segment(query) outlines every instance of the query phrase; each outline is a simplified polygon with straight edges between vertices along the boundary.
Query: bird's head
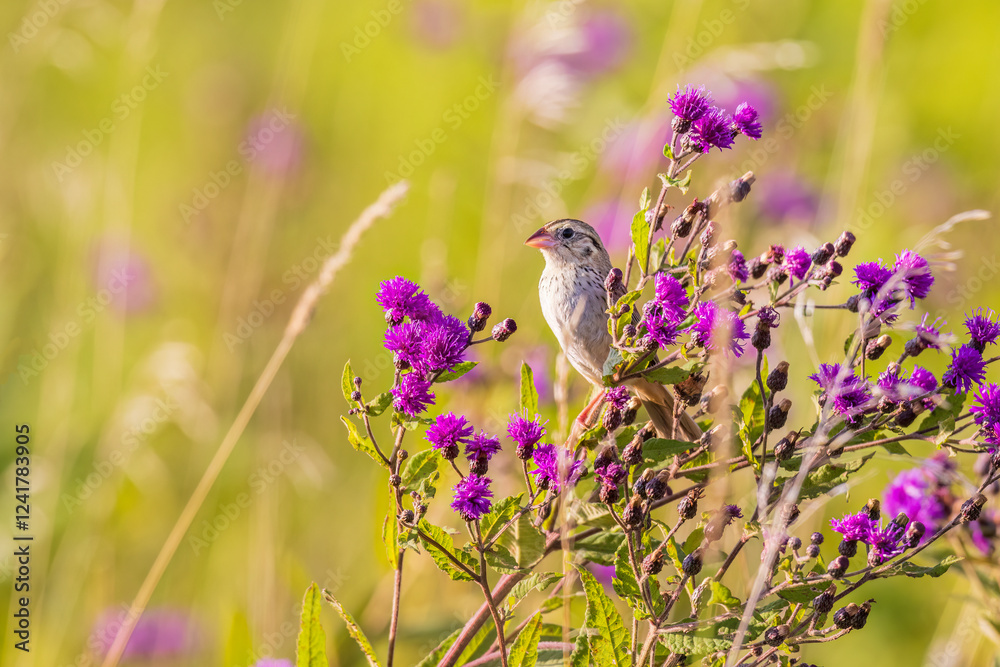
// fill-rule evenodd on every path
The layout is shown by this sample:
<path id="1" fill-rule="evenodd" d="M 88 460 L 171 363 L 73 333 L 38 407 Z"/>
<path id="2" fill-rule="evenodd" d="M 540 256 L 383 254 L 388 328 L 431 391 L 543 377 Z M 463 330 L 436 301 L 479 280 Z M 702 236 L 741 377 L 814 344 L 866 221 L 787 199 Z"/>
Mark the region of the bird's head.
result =
<path id="1" fill-rule="evenodd" d="M 547 262 L 562 262 L 574 264 L 589 263 L 600 257 L 607 257 L 607 253 L 596 231 L 589 224 L 573 219 L 560 219 L 548 223 L 533 234 L 525 241 L 525 245 L 540 249 Z"/>

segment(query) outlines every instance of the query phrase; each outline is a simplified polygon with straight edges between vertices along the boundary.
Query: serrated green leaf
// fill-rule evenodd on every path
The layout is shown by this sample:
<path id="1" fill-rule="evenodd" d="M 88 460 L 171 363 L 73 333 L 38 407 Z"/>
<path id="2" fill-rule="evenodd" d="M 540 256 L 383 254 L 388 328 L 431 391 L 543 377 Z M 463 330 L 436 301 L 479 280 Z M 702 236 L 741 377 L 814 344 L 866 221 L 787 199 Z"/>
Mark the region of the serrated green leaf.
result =
<path id="1" fill-rule="evenodd" d="M 326 600 L 338 613 L 347 626 L 348 633 L 362 651 L 370 667 L 381 667 L 370 641 L 350 613 L 346 611 L 329 590 L 324 590 L 323 595 Z M 307 663 L 309 667 L 329 667 L 324 653 L 321 662 Z M 317 596 L 316 613 L 318 618 L 319 609 Z M 299 662 L 296 667 L 306 667 L 303 663 Z M 321 641 L 325 644 L 325 639 L 321 637 Z"/>
<path id="2" fill-rule="evenodd" d="M 325 635 L 319 620 L 321 603 L 319 588 L 315 582 L 309 586 L 304 596 L 300 620 L 300 628 L 297 640 L 297 650 L 296 667 L 328 667 L 325 651 Z"/>
<path id="3" fill-rule="evenodd" d="M 365 406 L 370 416 L 380 416 L 387 408 L 391 406 L 394 398 L 391 392 L 383 392 L 370 401 Z"/>
<path id="4" fill-rule="evenodd" d="M 927 567 L 918 566 L 910 561 L 903 562 L 899 565 L 892 568 L 883 576 L 895 576 L 900 574 L 915 578 L 926 576 L 934 578 L 939 577 L 948 571 L 952 565 L 962 560 L 962 557 L 955 555 L 949 555 L 945 559 L 933 566 Z"/>
<path id="5" fill-rule="evenodd" d="M 666 366 L 644 372 L 643 375 L 647 380 L 664 385 L 671 385 L 676 384 L 686 379 L 690 376 L 691 372 L 683 368 L 676 366 Z"/>
<path id="6" fill-rule="evenodd" d="M 574 643 L 574 647 L 570 657 L 570 663 L 571 667 L 589 667 L 590 663 L 590 658 L 589 647 L 587 641 L 587 635 L 582 631 L 577 637 Z"/>
<path id="7" fill-rule="evenodd" d="M 473 361 L 466 361 L 458 364 L 452 369 L 441 374 L 434 382 L 443 383 L 455 380 L 463 376 L 475 368 L 479 362 Z"/>
<path id="8" fill-rule="evenodd" d="M 512 612 L 528 594 L 534 591 L 544 591 L 556 582 L 562 579 L 564 574 L 555 572 L 533 572 L 515 585 L 511 590 L 506 602 L 508 612 Z"/>
<path id="9" fill-rule="evenodd" d="M 489 542 L 518 511 L 524 494 L 521 493 L 517 495 L 505 498 L 493 504 L 489 512 L 481 517 L 481 522 L 480 524 L 484 542 Z"/>
<path id="10" fill-rule="evenodd" d="M 488 565 L 501 574 L 513 574 L 520 571 L 516 559 L 506 547 L 500 544 L 495 544 L 490 550 L 486 552 L 485 558 Z"/>
<path id="11" fill-rule="evenodd" d="M 861 469 L 867 461 L 874 457 L 875 451 L 845 464 L 830 463 L 813 470 L 807 475 L 799 496 L 800 500 L 814 498 L 829 492 L 836 487 L 848 481 L 849 476 Z"/>
<path id="12" fill-rule="evenodd" d="M 616 348 L 611 348 L 609 354 L 604 363 L 602 370 L 602 379 L 605 386 L 611 386 L 615 373 L 620 365 L 625 361 L 620 351 Z"/>
<path id="13" fill-rule="evenodd" d="M 455 548 L 453 538 L 442 529 L 429 523 L 423 518 L 419 524 L 420 530 L 440 545 L 440 548 L 436 546 L 421 536 L 420 540 L 422 545 L 440 570 L 456 581 L 471 581 L 475 579 L 456 566 L 441 549 L 445 549 L 459 561 L 473 572 L 478 572 L 478 563 L 469 553 Z"/>
<path id="14" fill-rule="evenodd" d="M 721 583 L 713 580 L 709 583 L 711 595 L 708 601 L 708 605 L 719 604 L 727 608 L 741 608 L 742 602 L 734 596 L 728 587 Z"/>
<path id="15" fill-rule="evenodd" d="M 682 454 L 692 449 L 693 443 L 689 442 L 657 438 L 653 438 L 643 443 L 642 451 L 643 458 L 655 464 L 662 463 L 672 460 L 675 455 Z"/>
<path id="16" fill-rule="evenodd" d="M 630 651 L 631 636 L 614 604 L 605 594 L 602 586 L 590 572 L 583 567 L 577 566 L 587 599 L 585 618 L 585 625 L 589 632 L 587 640 L 591 655 L 599 666 L 631 667 L 632 663 Z"/>
<path id="17" fill-rule="evenodd" d="M 606 566 L 614 564 L 617 551 L 625 537 L 619 532 L 603 531 L 576 541 L 573 550 L 584 560 Z"/>
<path id="18" fill-rule="evenodd" d="M 706 655 L 719 651 L 724 651 L 732 647 L 732 641 L 727 639 L 697 636 L 679 632 L 662 634 L 659 639 L 671 652 L 685 655 L 690 657 Z"/>
<path id="19" fill-rule="evenodd" d="M 436 483 L 440 476 L 439 469 L 444 459 L 439 451 L 430 449 L 418 453 L 407 459 L 401 475 L 401 485 L 408 492 L 415 492 L 421 495 L 425 500 L 434 497 L 436 493 Z"/>
<path id="20" fill-rule="evenodd" d="M 508 667 L 535 667 L 538 656 L 538 645 L 541 637 L 542 627 L 542 619 L 540 613 L 533 616 L 517 637 L 510 649 Z"/>
<path id="21" fill-rule="evenodd" d="M 538 413 L 538 394 L 533 379 L 533 371 L 527 363 L 522 361 L 520 377 L 520 409 L 522 413 L 526 413 L 529 419 L 534 415 Z"/>
<path id="22" fill-rule="evenodd" d="M 342 389 L 345 400 L 349 405 L 353 407 L 355 403 L 351 398 L 351 395 L 355 389 L 353 382 L 353 378 L 356 377 L 349 359 L 345 364 L 342 376 Z"/>
<path id="23" fill-rule="evenodd" d="M 522 514 L 503 535 L 497 543 L 505 546 L 513 555 L 519 567 L 524 568 L 532 568 L 545 554 L 545 538 L 531 522 L 531 517 L 527 514 Z"/>
<path id="24" fill-rule="evenodd" d="M 388 469 L 388 465 L 377 452 L 372 443 L 365 434 L 360 433 L 354 423 L 342 416 L 341 419 L 348 431 L 348 438 L 350 443 L 355 450 L 366 454 L 382 467 Z"/>
<path id="25" fill-rule="evenodd" d="M 614 307 L 614 312 L 620 313 L 614 317 L 609 317 L 608 322 L 609 333 L 616 337 L 620 337 L 623 333 L 624 327 L 633 321 L 633 305 L 641 296 L 641 290 L 633 290 L 623 295 L 617 302 Z"/>
<path id="26" fill-rule="evenodd" d="M 631 239 L 635 249 L 635 257 L 640 271 L 644 272 L 646 267 L 649 254 L 650 232 L 650 226 L 646 219 L 646 211 L 649 209 L 642 209 L 634 215 L 631 225 Z"/>
<path id="27" fill-rule="evenodd" d="M 801 604 L 809 604 L 820 594 L 825 587 L 815 587 L 809 584 L 802 584 L 778 591 L 777 596 L 792 603 Z"/>
<path id="28" fill-rule="evenodd" d="M 622 598 L 632 603 L 628 598 L 636 598 L 641 600 L 642 593 L 635 575 L 630 564 L 629 557 L 628 540 L 623 540 L 615 556 L 615 574 L 612 582 L 614 591 Z"/>

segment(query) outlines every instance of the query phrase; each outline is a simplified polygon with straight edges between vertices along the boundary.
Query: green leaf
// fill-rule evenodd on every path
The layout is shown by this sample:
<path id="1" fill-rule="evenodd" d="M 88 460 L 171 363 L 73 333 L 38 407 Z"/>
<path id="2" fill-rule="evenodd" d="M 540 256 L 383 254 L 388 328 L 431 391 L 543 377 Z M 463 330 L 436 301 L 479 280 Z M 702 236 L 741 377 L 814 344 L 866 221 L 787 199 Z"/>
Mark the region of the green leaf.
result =
<path id="1" fill-rule="evenodd" d="M 935 578 L 939 577 L 948 571 L 952 565 L 962 560 L 962 557 L 955 555 L 949 555 L 939 563 L 933 566 L 927 567 L 918 566 L 910 561 L 904 562 L 897 566 L 890 569 L 885 576 L 894 576 L 902 574 L 910 577 L 917 578 L 925 576 L 929 576 Z"/>
<path id="2" fill-rule="evenodd" d="M 436 646 L 424 659 L 417 663 L 416 667 L 433 667 L 437 665 L 457 639 L 462 632 L 464 628 L 458 628 L 449 635 Z"/>
<path id="3" fill-rule="evenodd" d="M 669 385 L 676 384 L 688 378 L 691 374 L 690 370 L 675 366 L 667 366 L 645 372 L 643 375 L 647 380 L 664 385 Z"/>
<path id="4" fill-rule="evenodd" d="M 254 658 L 252 654 L 252 637 L 247 618 L 244 613 L 238 611 L 233 614 L 228 630 L 223 653 L 223 665 L 245 665 L 250 663 Z"/>
<path id="5" fill-rule="evenodd" d="M 611 348 L 608 356 L 604 363 L 602 370 L 603 382 L 606 386 L 611 386 L 615 372 L 620 364 L 624 362 L 621 352 L 616 348 Z"/>
<path id="6" fill-rule="evenodd" d="M 704 526 L 699 525 L 691 532 L 685 540 L 682 547 L 684 554 L 691 553 L 701 544 L 704 539 Z"/>
<path id="7" fill-rule="evenodd" d="M 517 637 L 510 649 L 508 665 L 512 667 L 535 667 L 538 655 L 538 645 L 541 637 L 542 621 L 541 614 L 539 613 L 533 616 Z"/>
<path id="8" fill-rule="evenodd" d="M 647 210 L 651 207 L 653 203 L 649 187 L 645 187 L 642 192 L 640 196 L 640 200 L 639 205 L 640 209 Z"/>
<path id="9" fill-rule="evenodd" d="M 808 474 L 802 488 L 799 498 L 804 499 L 814 498 L 829 492 L 836 487 L 847 482 L 850 475 L 860 470 L 863 465 L 874 456 L 875 452 L 871 453 L 842 465 L 834 463 L 827 464 L 816 469 Z"/>
<path id="10" fill-rule="evenodd" d="M 656 438 L 652 438 L 644 443 L 642 449 L 643 458 L 656 464 L 666 462 L 672 459 L 674 455 L 682 454 L 692 449 L 693 443 L 689 442 Z"/>
<path id="11" fill-rule="evenodd" d="M 370 667 L 379 667 L 380 663 L 370 642 L 350 613 L 349 614 L 327 589 L 322 592 L 326 600 L 338 613 L 344 621 L 347 627 L 348 633 L 364 654 Z M 311 667 L 328 667 L 325 655 L 322 655 L 322 662 L 301 663 L 301 650 L 302 644 L 300 635 L 300 660 L 296 667 L 303 667 L 307 663 Z M 316 611 L 318 616 L 318 597 Z M 321 641 L 325 641 L 321 634 Z"/>
<path id="12" fill-rule="evenodd" d="M 384 392 L 379 394 L 365 405 L 367 411 L 370 416 L 380 416 L 387 408 L 391 406 L 394 398 L 391 392 Z"/>
<path id="13" fill-rule="evenodd" d="M 814 598 L 820 594 L 825 587 L 815 587 L 810 584 L 803 584 L 778 591 L 777 595 L 781 598 L 790 602 L 798 604 L 808 604 L 812 602 Z"/>
<path id="14" fill-rule="evenodd" d="M 630 651 L 631 636 L 614 604 L 605 594 L 602 586 L 589 571 L 582 567 L 577 566 L 587 599 L 585 618 L 585 626 L 589 630 L 588 643 L 592 657 L 599 666 L 631 667 L 632 663 Z"/>
<path id="15" fill-rule="evenodd" d="M 632 308 L 633 304 L 641 297 L 641 290 L 633 290 L 623 295 L 617 302 L 614 307 L 614 312 L 619 313 L 616 317 L 609 317 L 608 322 L 609 333 L 616 337 L 620 337 L 623 333 L 625 325 L 632 322 L 634 312 Z"/>
<path id="16" fill-rule="evenodd" d="M 674 160 L 674 156 L 669 142 L 664 145 L 663 150 L 663 155 L 669 160 Z"/>
<path id="17" fill-rule="evenodd" d="M 650 273 L 653 274 L 657 272 L 661 269 L 665 259 L 665 239 L 660 237 L 653 245 L 650 252 Z"/>
<path id="18" fill-rule="evenodd" d="M 589 667 L 590 663 L 590 659 L 589 648 L 587 642 L 587 636 L 584 632 L 580 632 L 575 641 L 573 650 L 570 657 L 570 667 Z"/>
<path id="19" fill-rule="evenodd" d="M 968 394 L 955 395 L 953 388 L 947 387 L 942 390 L 941 394 L 946 400 L 925 417 L 918 430 L 923 430 L 938 426 L 950 418 L 951 419 L 950 430 L 954 432 L 954 420 L 961 412 L 963 408 Z M 941 431 L 948 430 L 944 426 Z"/>
<path id="20" fill-rule="evenodd" d="M 679 632 L 662 634 L 659 639 L 671 652 L 688 656 L 698 656 L 728 650 L 732 645 L 732 641 L 728 639 L 698 636 Z"/>
<path id="21" fill-rule="evenodd" d="M 534 591 L 544 591 L 556 582 L 562 579 L 564 575 L 562 573 L 550 572 L 534 572 L 515 584 L 508 596 L 506 603 L 508 612 L 512 612 L 528 594 Z"/>
<path id="22" fill-rule="evenodd" d="M 398 551 L 399 547 L 397 542 L 398 538 L 398 524 L 393 509 L 390 509 L 387 513 L 382 525 L 382 539 L 385 550 L 385 554 L 390 565 L 393 569 L 397 569 Z"/>
<path id="23" fill-rule="evenodd" d="M 485 557 L 487 564 L 497 571 L 502 574 L 513 574 L 520 571 L 516 559 L 506 547 L 496 543 L 491 549 L 486 552 Z"/>
<path id="24" fill-rule="evenodd" d="M 708 605 L 715 604 L 719 604 L 727 608 L 738 608 L 742 606 L 742 602 L 731 593 L 730 589 L 721 583 L 713 580 L 710 584 L 711 595 L 708 601 Z"/>
<path id="25" fill-rule="evenodd" d="M 415 492 L 426 498 L 433 498 L 436 492 L 435 484 L 440 476 L 439 469 L 443 459 L 440 451 L 429 449 L 418 453 L 407 459 L 401 477 L 403 487 L 409 492 Z"/>
<path id="26" fill-rule="evenodd" d="M 489 513 L 485 514 L 481 519 L 481 529 L 484 542 L 489 542 L 518 511 L 524 494 L 522 493 L 515 496 L 505 498 L 493 504 Z"/>
<path id="27" fill-rule="evenodd" d="M 574 551 L 582 558 L 588 561 L 607 566 L 614 564 L 617 551 L 623 542 L 624 537 L 621 532 L 602 531 L 576 541 L 574 545 Z"/>
<path id="28" fill-rule="evenodd" d="M 441 549 L 445 549 L 464 565 L 474 572 L 478 572 L 478 564 L 470 554 L 464 551 L 455 549 L 453 539 L 450 535 L 440 528 L 429 523 L 425 519 L 421 519 L 419 526 L 421 531 L 439 544 L 441 548 L 428 541 L 421 535 L 420 539 L 422 544 L 440 570 L 456 581 L 474 581 L 474 578 L 456 566 Z"/>
<path id="29" fill-rule="evenodd" d="M 520 385 L 520 410 L 527 413 L 529 419 L 534 415 L 538 413 L 538 394 L 533 379 L 533 371 L 527 363 L 522 362 L 521 368 Z"/>
<path id="30" fill-rule="evenodd" d="M 657 174 L 665 186 L 678 188 L 682 194 L 686 194 L 688 190 L 692 177 L 692 170 L 689 170 L 683 178 L 679 179 L 670 177 L 663 173 Z"/>
<path id="31" fill-rule="evenodd" d="M 309 586 L 304 596 L 300 621 L 300 629 L 297 641 L 297 654 L 296 667 L 328 667 L 325 651 L 325 635 L 319 620 L 320 610 L 320 590 L 315 582 Z"/>
<path id="32" fill-rule="evenodd" d="M 645 272 L 646 267 L 649 254 L 649 244 L 650 226 L 646 219 L 646 213 L 647 209 L 643 208 L 634 215 L 631 225 L 631 239 L 635 249 L 635 255 L 640 271 Z"/>
<path id="33" fill-rule="evenodd" d="M 522 568 L 531 568 L 544 556 L 545 548 L 545 537 L 532 525 L 531 518 L 528 514 L 522 514 L 518 519 L 503 535 L 497 542 L 504 546 L 513 554 L 518 566 Z"/>
<path id="34" fill-rule="evenodd" d="M 352 400 L 351 395 L 355 389 L 353 382 L 353 378 L 356 376 L 351 365 L 350 360 L 348 360 L 344 367 L 342 378 L 342 389 L 345 400 L 350 405 L 353 407 L 355 402 Z"/>
<path id="35" fill-rule="evenodd" d="M 762 464 L 753 452 L 754 445 L 763 432 L 765 423 L 764 400 L 757 382 L 753 379 L 742 397 L 737 410 L 736 419 L 738 427 L 738 433 L 742 444 L 741 451 L 747 458 L 754 470 L 759 476 Z M 761 368 L 761 378 L 767 377 L 768 372 L 767 358 L 763 357 Z"/>
<path id="36" fill-rule="evenodd" d="M 479 362 L 471 361 L 466 361 L 458 364 L 451 370 L 443 373 L 434 381 L 438 383 L 443 383 L 455 380 L 465 375 L 477 366 Z"/>
<path id="37" fill-rule="evenodd" d="M 357 451 L 365 453 L 377 463 L 384 468 L 389 469 L 388 465 L 377 452 L 372 443 L 366 435 L 359 432 L 356 426 L 353 422 L 342 416 L 341 419 L 348 431 L 348 438 L 353 448 Z"/>
<path id="38" fill-rule="evenodd" d="M 629 559 L 628 539 L 622 541 L 615 558 L 615 575 L 613 581 L 613 588 L 619 596 L 629 602 L 630 606 L 634 603 L 630 598 L 636 598 L 641 601 L 642 592 L 631 566 Z"/>

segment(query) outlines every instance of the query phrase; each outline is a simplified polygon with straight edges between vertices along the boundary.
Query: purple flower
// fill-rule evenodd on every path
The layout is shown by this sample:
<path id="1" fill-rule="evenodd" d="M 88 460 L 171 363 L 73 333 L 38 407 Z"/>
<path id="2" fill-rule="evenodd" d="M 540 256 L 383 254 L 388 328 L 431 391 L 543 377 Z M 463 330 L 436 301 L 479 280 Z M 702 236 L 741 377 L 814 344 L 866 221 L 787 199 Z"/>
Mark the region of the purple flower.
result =
<path id="1" fill-rule="evenodd" d="M 696 307 L 694 313 L 697 321 L 686 331 L 691 332 L 693 341 L 698 345 L 714 351 L 721 349 L 725 354 L 737 357 L 741 356 L 744 348 L 739 344 L 748 338 L 745 324 L 735 312 L 720 307 L 713 301 L 699 303 Z M 729 342 L 721 341 L 721 347 L 718 338 L 726 338 Z"/>
<path id="2" fill-rule="evenodd" d="M 952 360 L 948 369 L 942 377 L 942 383 L 954 387 L 957 393 L 966 393 L 975 385 L 981 383 L 985 380 L 985 363 L 979 351 L 965 344 L 952 352 Z"/>
<path id="3" fill-rule="evenodd" d="M 758 312 L 757 315 L 759 323 L 768 327 L 769 328 L 776 328 L 780 319 L 780 315 L 775 308 L 768 306 L 762 306 Z"/>
<path id="4" fill-rule="evenodd" d="M 731 521 L 735 518 L 743 518 L 743 514 L 740 508 L 734 504 L 723 506 L 722 511 L 725 515 Z"/>
<path id="5" fill-rule="evenodd" d="M 875 555 L 876 564 L 880 564 L 902 553 L 905 549 L 901 542 L 907 528 L 890 521 L 883 528 L 881 520 L 878 524 L 872 524 L 868 537 L 865 541 L 871 548 Z"/>
<path id="6" fill-rule="evenodd" d="M 97 291 L 113 293 L 108 306 L 122 315 L 133 315 L 150 309 L 157 300 L 157 289 L 148 260 L 132 246 L 120 240 L 109 238 L 99 242 L 93 251 L 94 271 L 94 286 Z"/>
<path id="7" fill-rule="evenodd" d="M 896 370 L 887 370 L 878 376 L 877 386 L 880 393 L 892 401 L 900 401 L 905 399 L 904 392 L 900 390 L 900 386 L 903 382 L 899 375 L 898 369 Z"/>
<path id="8" fill-rule="evenodd" d="M 784 261 L 784 269 L 787 274 L 799 280 L 804 278 L 811 265 L 811 255 L 803 246 L 799 245 L 786 253 Z"/>
<path id="9" fill-rule="evenodd" d="M 845 516 L 841 519 L 831 519 L 831 526 L 834 531 L 842 534 L 844 540 L 867 540 L 873 525 L 872 521 L 868 516 L 866 512 L 863 511 L 856 514 L 850 514 Z"/>
<path id="10" fill-rule="evenodd" d="M 927 322 L 929 315 L 925 313 L 922 318 L 920 324 L 916 325 L 914 328 L 922 348 L 929 349 L 942 349 L 942 343 L 948 342 L 949 337 L 941 333 L 940 329 L 947 324 L 943 319 L 937 318 L 930 324 Z"/>
<path id="11" fill-rule="evenodd" d="M 927 260 L 914 252 L 907 249 L 896 255 L 896 261 L 893 267 L 893 272 L 897 279 L 902 280 L 904 292 L 911 302 L 911 309 L 914 305 L 916 300 L 926 298 L 934 281 Z"/>
<path id="12" fill-rule="evenodd" d="M 428 296 L 414 283 L 404 278 L 398 276 L 380 283 L 380 288 L 376 296 L 376 300 L 384 309 L 387 322 L 391 324 L 399 324 L 406 317 L 416 320 L 424 320 L 439 312 Z"/>
<path id="13" fill-rule="evenodd" d="M 458 416 L 453 413 L 438 415 L 433 424 L 427 429 L 425 437 L 432 445 L 434 449 L 441 451 L 445 458 L 454 459 L 458 452 L 459 445 L 468 443 L 475 429 L 469 424 L 464 416 Z"/>
<path id="14" fill-rule="evenodd" d="M 429 380 L 425 380 L 421 375 L 411 371 L 401 377 L 399 386 L 390 390 L 394 397 L 393 405 L 396 410 L 412 417 L 418 415 L 426 410 L 428 406 L 434 403 L 435 394 L 429 391 L 432 384 Z"/>
<path id="15" fill-rule="evenodd" d="M 592 573 L 596 580 L 606 587 L 612 587 L 615 574 L 615 565 L 609 565 L 607 566 L 592 562 L 588 562 L 586 566 L 588 570 Z"/>
<path id="16" fill-rule="evenodd" d="M 514 413 L 510 415 L 508 422 L 507 432 L 510 439 L 517 443 L 519 449 L 532 449 L 545 434 L 546 430 L 538 415 L 532 420 L 528 420 L 526 409 L 523 413 Z"/>
<path id="17" fill-rule="evenodd" d="M 871 394 L 865 381 L 855 375 L 854 370 L 846 369 L 837 364 L 821 364 L 818 372 L 809 377 L 821 387 L 828 398 L 832 397 L 834 402 L 834 409 L 852 421 L 867 405 L 871 399 Z"/>
<path id="18" fill-rule="evenodd" d="M 618 386 L 607 391 L 605 395 L 605 401 L 618 410 L 623 410 L 627 407 L 630 397 L 630 396 L 627 386 Z"/>
<path id="19" fill-rule="evenodd" d="M 761 138 L 762 134 L 762 127 L 757 110 L 746 102 L 742 102 L 737 108 L 733 116 L 733 122 L 739 132 L 748 137 L 757 140 Z"/>
<path id="20" fill-rule="evenodd" d="M 650 337 L 662 347 L 669 347 L 676 343 L 676 339 L 679 334 L 678 327 L 679 320 L 675 318 L 673 312 L 668 311 L 664 304 L 657 300 L 650 300 L 643 307 L 643 321 Z"/>
<path id="21" fill-rule="evenodd" d="M 501 449 L 499 437 L 493 437 L 489 436 L 481 430 L 480 433 L 475 435 L 465 446 L 465 454 L 471 461 L 479 458 L 484 457 L 488 460 Z"/>
<path id="22" fill-rule="evenodd" d="M 760 196 L 756 200 L 764 216 L 780 221 L 789 220 L 811 222 L 816 218 L 819 205 L 819 196 L 812 185 L 798 177 L 794 172 L 780 171 L 773 174 L 769 174 L 768 178 L 754 185 L 755 191 Z"/>
<path id="23" fill-rule="evenodd" d="M 919 366 L 915 366 L 908 381 L 909 384 L 919 390 L 919 393 L 923 393 L 930 392 L 936 389 L 938 385 L 936 378 L 930 371 Z"/>
<path id="24" fill-rule="evenodd" d="M 695 144 L 700 152 L 706 153 L 713 147 L 724 149 L 731 148 L 734 142 L 734 128 L 732 118 L 721 109 L 714 107 L 694 122 L 692 131 Z"/>
<path id="25" fill-rule="evenodd" d="M 677 92 L 668 99 L 669 106 L 678 119 L 690 122 L 697 121 L 708 113 L 711 106 L 711 94 L 705 90 L 704 85 L 697 88 L 687 85 L 682 92 L 679 88 Z"/>
<path id="26" fill-rule="evenodd" d="M 633 43 L 631 36 L 632 31 L 624 16 L 614 11 L 594 11 L 583 22 L 574 28 L 574 37 L 580 46 L 572 52 L 560 55 L 558 59 L 572 70 L 584 76 L 594 76 L 617 69 L 625 59 Z"/>
<path id="27" fill-rule="evenodd" d="M 882 266 L 880 262 L 875 261 L 858 264 L 854 269 L 856 278 L 853 283 L 859 287 L 864 295 L 869 299 L 875 296 L 888 281 L 892 276 L 892 270 Z"/>
<path id="28" fill-rule="evenodd" d="M 292 175 L 302 163 L 305 141 L 305 134 L 295 122 L 283 117 L 283 113 L 277 110 L 271 110 L 255 118 L 249 123 L 245 143 L 253 147 L 251 160 L 260 165 L 265 172 L 277 176 L 285 176 Z"/>
<path id="29" fill-rule="evenodd" d="M 408 321 L 389 327 L 385 333 L 384 346 L 388 351 L 393 352 L 397 360 L 409 366 L 415 366 L 419 361 L 423 344 L 425 325 L 421 322 Z"/>
<path id="30" fill-rule="evenodd" d="M 749 274 L 747 264 L 744 255 L 737 249 L 732 252 L 728 266 L 728 271 L 731 278 L 736 282 L 744 282 L 748 280 Z"/>
<path id="31" fill-rule="evenodd" d="M 253 667 L 294 667 L 291 661 L 283 659 L 263 658 L 254 663 Z"/>
<path id="32" fill-rule="evenodd" d="M 583 460 L 573 461 L 568 450 L 551 444 L 546 444 L 536 447 L 533 460 L 537 467 L 531 474 L 536 475 L 537 483 L 557 493 L 562 492 L 563 484 L 567 484 L 571 487 L 577 483 L 582 472 Z"/>
<path id="33" fill-rule="evenodd" d="M 464 360 L 464 351 L 468 347 L 469 337 L 469 331 L 461 320 L 454 316 L 450 315 L 443 317 L 439 316 L 432 319 L 426 330 L 424 337 L 420 360 L 414 365 L 421 370 L 433 372 L 450 370 Z"/>
<path id="34" fill-rule="evenodd" d="M 655 298 L 663 307 L 664 314 L 676 321 L 682 320 L 689 304 L 689 298 L 683 286 L 672 274 L 657 274 L 655 280 Z"/>
<path id="35" fill-rule="evenodd" d="M 627 477 L 627 471 L 620 463 L 612 462 L 604 466 L 595 470 L 595 474 L 602 485 L 609 486 L 616 486 Z"/>
<path id="36" fill-rule="evenodd" d="M 975 403 L 969 408 L 974 417 L 975 422 L 980 425 L 990 443 L 995 445 L 1000 444 L 1000 387 L 995 383 L 981 384 L 975 396 Z"/>
<path id="37" fill-rule="evenodd" d="M 984 510 L 978 520 L 970 523 L 967 527 L 970 531 L 973 544 L 987 557 L 992 556 L 995 550 L 995 542 L 997 531 L 997 521 L 998 517 L 996 512 L 989 513 Z"/>
<path id="38" fill-rule="evenodd" d="M 970 346 L 982 352 L 987 344 L 995 344 L 1000 334 L 1000 322 L 992 321 L 996 316 L 993 310 L 988 311 L 988 315 L 983 315 L 983 310 L 981 307 L 976 313 L 965 320 L 965 325 L 969 333 L 971 339 Z"/>
<path id="39" fill-rule="evenodd" d="M 169 609 L 149 609 L 138 621 L 124 651 L 124 657 L 135 660 L 167 660 L 192 653 L 197 647 L 196 625 L 193 619 L 182 611 Z M 109 647 L 124 623 L 127 612 L 123 610 L 103 613 L 95 625 L 91 640 L 94 644 L 105 649 Z"/>
<path id="40" fill-rule="evenodd" d="M 883 508 L 887 516 L 895 516 L 902 512 L 912 521 L 918 521 L 933 530 L 926 534 L 921 541 L 925 541 L 933 531 L 940 527 L 948 516 L 949 510 L 937 493 L 937 476 L 932 466 L 923 466 L 904 471 L 895 476 L 883 492 Z"/>
<path id="41" fill-rule="evenodd" d="M 481 477 L 477 475 L 471 474 L 462 479 L 453 487 L 455 494 L 451 507 L 466 521 L 474 521 L 490 511 L 492 504 L 490 498 L 494 495 L 489 486 L 491 482 L 490 477 Z"/>

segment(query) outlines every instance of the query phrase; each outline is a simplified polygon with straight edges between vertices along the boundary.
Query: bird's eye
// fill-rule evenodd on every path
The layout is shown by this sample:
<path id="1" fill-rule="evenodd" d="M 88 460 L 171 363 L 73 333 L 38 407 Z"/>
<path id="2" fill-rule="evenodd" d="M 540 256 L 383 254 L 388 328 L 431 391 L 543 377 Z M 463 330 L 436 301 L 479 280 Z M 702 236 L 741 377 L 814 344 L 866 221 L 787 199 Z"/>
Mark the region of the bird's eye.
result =
<path id="1" fill-rule="evenodd" d="M 567 239 L 571 239 L 574 235 L 574 230 L 570 228 L 564 228 L 561 233 L 562 238 Z"/>

